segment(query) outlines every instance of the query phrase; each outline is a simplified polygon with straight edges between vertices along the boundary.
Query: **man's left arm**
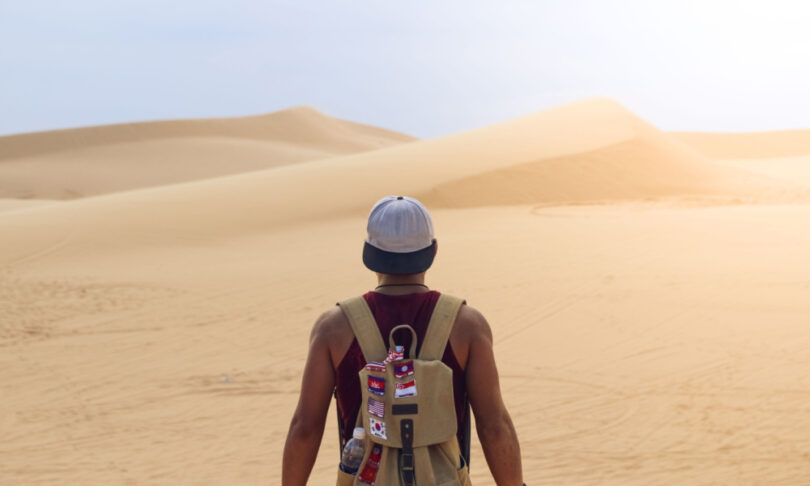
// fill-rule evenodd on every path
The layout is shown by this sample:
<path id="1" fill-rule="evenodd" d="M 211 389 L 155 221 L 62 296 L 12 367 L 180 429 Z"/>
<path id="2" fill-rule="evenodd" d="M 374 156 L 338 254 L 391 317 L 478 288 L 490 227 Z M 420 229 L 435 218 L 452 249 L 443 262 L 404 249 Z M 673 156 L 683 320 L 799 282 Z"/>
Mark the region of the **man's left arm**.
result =
<path id="1" fill-rule="evenodd" d="M 328 317 L 326 313 L 315 323 L 310 339 L 310 347 L 303 375 L 302 384 L 298 405 L 291 422 L 284 449 L 282 469 L 282 486 L 305 486 L 315 462 L 322 437 L 334 386 L 334 373 L 329 344 L 330 338 Z"/>

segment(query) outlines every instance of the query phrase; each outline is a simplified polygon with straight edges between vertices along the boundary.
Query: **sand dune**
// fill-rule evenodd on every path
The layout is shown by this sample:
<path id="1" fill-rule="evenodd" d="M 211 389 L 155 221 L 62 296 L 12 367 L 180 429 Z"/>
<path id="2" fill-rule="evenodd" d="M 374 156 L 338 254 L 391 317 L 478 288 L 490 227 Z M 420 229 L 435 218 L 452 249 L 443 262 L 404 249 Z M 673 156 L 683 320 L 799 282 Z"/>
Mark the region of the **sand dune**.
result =
<path id="1" fill-rule="evenodd" d="M 711 133 L 689 132 L 672 132 L 671 135 L 712 159 L 743 159 L 799 156 L 810 154 L 810 130 L 791 130 L 787 131 L 757 132 L 753 133 Z"/>
<path id="2" fill-rule="evenodd" d="M 775 179 L 779 179 L 791 184 L 800 184 L 810 188 L 810 155 L 803 156 L 747 159 L 723 160 L 722 163 L 735 168 L 742 168 L 753 173 L 758 173 Z"/>
<path id="3" fill-rule="evenodd" d="M 49 204 L 57 203 L 59 201 L 42 200 L 20 199 L 0 199 L 0 212 L 19 209 L 37 207 Z"/>
<path id="4" fill-rule="evenodd" d="M 769 185 L 765 180 L 734 170 L 726 170 L 709 162 L 688 149 L 660 134 L 652 132 L 629 140 L 586 152 L 523 163 L 458 179 L 438 186 L 424 195 L 426 201 L 446 207 L 540 203 L 549 205 L 694 196 L 726 198 L 754 196 Z"/>
<path id="5" fill-rule="evenodd" d="M 793 130 L 753 133 L 719 133 L 673 132 L 672 136 L 683 142 L 702 154 L 717 161 L 726 166 L 741 169 L 792 184 L 810 187 L 810 130 Z"/>
<path id="6" fill-rule="evenodd" d="M 757 197 L 767 191 L 779 193 L 782 188 L 766 178 L 709 161 L 611 101 L 587 100 L 503 123 L 455 135 L 405 144 L 353 155 L 280 167 L 270 170 L 105 196 L 37 210 L 18 217 L 9 213 L 3 224 L 49 242 L 69 234 L 74 238 L 101 238 L 110 245 L 122 240 L 128 244 L 146 240 L 154 243 L 165 236 L 169 242 L 180 233 L 194 238 L 217 237 L 267 231 L 323 219 L 364 214 L 369 201 L 387 194 L 405 193 L 419 197 L 435 207 L 462 207 L 518 203 L 567 204 L 590 201 L 652 199 L 676 196 L 718 198 Z M 23 240 L 0 242 L 1 254 L 11 257 L 31 249 Z M 108 228 L 104 235 L 98 235 L 96 228 Z"/>
<path id="7" fill-rule="evenodd" d="M 0 197 L 70 199 L 144 187 L 150 187 L 275 167 L 287 164 L 376 149 L 411 141 L 412 137 L 388 130 L 329 117 L 307 107 L 297 107 L 265 115 L 235 118 L 149 122 L 81 128 L 0 137 Z"/>
<path id="8" fill-rule="evenodd" d="M 807 317 L 810 313 L 810 234 L 805 230 L 810 208 L 802 187 L 805 156 L 717 161 L 607 100 L 588 100 L 456 135 L 252 172 L 58 202 L 12 200 L 0 203 L 0 287 L 0 459 L 0 484 L 52 485 L 61 484 L 278 484 L 284 436 L 297 398 L 310 327 L 322 310 L 374 286 L 374 276 L 359 264 L 366 216 L 370 206 L 381 195 L 404 193 L 422 198 L 431 208 L 440 246 L 428 283 L 434 288 L 466 297 L 492 324 L 504 395 L 520 435 L 526 484 L 570 485 L 729 484 L 805 484 L 810 476 L 810 410 L 805 406 L 810 375 Z M 123 171 L 149 150 L 227 151 L 233 143 L 242 161 L 279 149 L 247 128 L 241 131 L 118 140 L 114 143 L 48 142 L 61 157 L 105 159 Z M 332 409 L 310 485 L 333 484 L 338 454 Z M 329 144 L 304 130 L 288 140 L 291 158 Z M 473 484 L 492 485 L 478 441 L 473 439 Z M 113 173 L 91 182 L 118 191 Z M 715 140 L 717 153 L 734 153 Z M 157 183 L 141 174 L 140 184 Z"/>

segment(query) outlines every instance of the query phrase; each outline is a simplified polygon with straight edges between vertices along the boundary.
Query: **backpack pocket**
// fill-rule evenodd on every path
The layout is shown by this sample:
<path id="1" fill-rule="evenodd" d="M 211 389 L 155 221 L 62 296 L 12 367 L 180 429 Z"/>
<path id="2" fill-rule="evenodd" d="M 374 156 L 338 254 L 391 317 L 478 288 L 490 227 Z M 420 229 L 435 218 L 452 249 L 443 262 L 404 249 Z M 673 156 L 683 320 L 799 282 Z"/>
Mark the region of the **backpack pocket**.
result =
<path id="1" fill-rule="evenodd" d="M 472 484 L 469 475 L 469 468 L 461 456 L 460 461 L 461 466 L 458 468 L 457 472 L 459 479 L 459 486 L 472 486 Z"/>
<path id="2" fill-rule="evenodd" d="M 356 476 L 352 474 L 347 473 L 339 469 L 338 472 L 336 486 L 353 486 Z"/>
<path id="3" fill-rule="evenodd" d="M 406 396 L 397 392 L 397 385 L 402 385 L 404 380 L 395 378 L 393 366 L 388 366 L 385 373 L 371 372 L 365 368 L 359 372 L 363 402 L 361 406 L 362 425 L 369 433 L 369 439 L 376 443 L 395 448 L 402 448 L 402 440 L 400 426 L 402 419 L 411 419 L 414 425 L 413 438 L 413 448 L 446 442 L 454 437 L 457 431 L 457 423 L 452 383 L 452 370 L 441 361 L 423 361 L 418 359 L 413 361 L 414 374 L 406 379 L 416 390 Z"/>

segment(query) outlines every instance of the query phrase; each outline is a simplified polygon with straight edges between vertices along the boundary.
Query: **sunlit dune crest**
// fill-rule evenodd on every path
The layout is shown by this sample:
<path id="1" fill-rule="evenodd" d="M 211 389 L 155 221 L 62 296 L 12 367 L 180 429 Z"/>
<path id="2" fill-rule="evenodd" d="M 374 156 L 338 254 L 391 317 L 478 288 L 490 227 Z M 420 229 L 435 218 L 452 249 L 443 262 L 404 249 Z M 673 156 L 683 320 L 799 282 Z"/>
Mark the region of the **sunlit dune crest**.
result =
<path id="1" fill-rule="evenodd" d="M 72 199 L 127 190 L 183 182 L 275 167 L 293 163 L 377 149 L 414 140 L 409 136 L 395 132 L 327 116 L 309 107 L 296 107 L 264 115 L 232 118 L 179 120 L 135 123 L 79 128 L 0 137 L 0 197 L 60 199 Z"/>

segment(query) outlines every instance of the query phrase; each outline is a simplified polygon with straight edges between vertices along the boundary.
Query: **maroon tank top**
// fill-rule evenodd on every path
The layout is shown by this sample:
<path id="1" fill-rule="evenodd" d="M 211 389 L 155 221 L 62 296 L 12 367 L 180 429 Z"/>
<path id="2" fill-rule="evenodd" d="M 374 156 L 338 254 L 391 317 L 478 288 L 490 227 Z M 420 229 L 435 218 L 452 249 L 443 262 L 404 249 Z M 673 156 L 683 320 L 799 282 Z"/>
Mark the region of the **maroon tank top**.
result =
<path id="1" fill-rule="evenodd" d="M 440 295 L 436 290 L 427 292 L 399 295 L 389 295 L 373 292 L 369 292 L 363 295 L 371 310 L 386 344 L 391 329 L 400 324 L 410 324 L 417 333 L 417 354 L 425 336 L 430 318 Z M 356 337 L 337 368 L 335 374 L 335 393 L 339 422 L 341 447 L 351 438 L 361 403 L 361 386 L 358 374 L 366 363 Z M 467 439 L 464 435 L 466 416 L 468 412 L 465 373 L 457 361 L 451 345 L 448 341 L 441 361 L 453 371 L 453 384 L 456 414 L 458 425 L 457 434 L 461 450 L 464 451 Z M 410 332 L 398 331 L 395 336 L 397 344 L 401 344 L 409 351 L 412 338 Z"/>

